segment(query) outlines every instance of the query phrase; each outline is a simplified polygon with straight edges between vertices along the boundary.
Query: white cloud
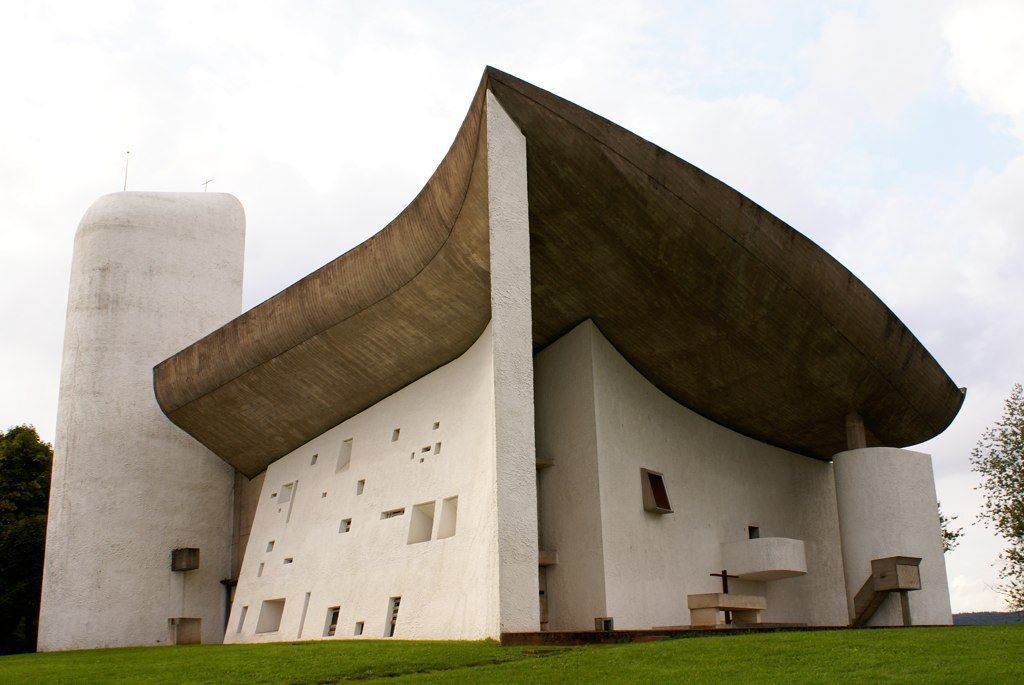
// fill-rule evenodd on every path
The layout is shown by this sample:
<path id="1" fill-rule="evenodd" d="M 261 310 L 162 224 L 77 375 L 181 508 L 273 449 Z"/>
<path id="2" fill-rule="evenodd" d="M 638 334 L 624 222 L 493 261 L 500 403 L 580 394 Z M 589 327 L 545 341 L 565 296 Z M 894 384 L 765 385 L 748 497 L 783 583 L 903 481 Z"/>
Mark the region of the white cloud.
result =
<path id="1" fill-rule="evenodd" d="M 1006 115 L 1011 119 L 1014 133 L 1024 140 L 1024 32 L 1024 5 L 1016 0 L 985 0 L 966 4 L 948 15 L 944 28 L 951 52 L 949 74 L 954 83 L 965 91 L 970 98 L 994 113 Z"/>

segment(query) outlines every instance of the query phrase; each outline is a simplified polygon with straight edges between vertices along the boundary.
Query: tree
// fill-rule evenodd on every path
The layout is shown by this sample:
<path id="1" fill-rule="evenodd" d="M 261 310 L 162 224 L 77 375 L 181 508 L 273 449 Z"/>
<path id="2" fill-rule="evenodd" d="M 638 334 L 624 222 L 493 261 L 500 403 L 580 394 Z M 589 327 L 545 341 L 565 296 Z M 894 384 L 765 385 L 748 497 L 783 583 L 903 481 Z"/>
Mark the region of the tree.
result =
<path id="1" fill-rule="evenodd" d="M 994 425 L 986 429 L 971 454 L 972 469 L 980 475 L 982 480 L 978 488 L 985 493 L 980 519 L 992 525 L 1007 542 L 1008 546 L 1000 555 L 1002 563 L 1000 577 L 1003 582 L 1000 588 L 1012 610 L 1024 610 L 1024 388 L 1016 383 L 1004 405 L 1004 414 Z"/>
<path id="2" fill-rule="evenodd" d="M 51 446 L 41 440 L 34 427 L 22 424 L 0 434 L 0 651 L 31 651 L 35 649 L 43 564 L 52 454 Z"/>
<path id="3" fill-rule="evenodd" d="M 944 515 L 941 509 L 941 501 L 937 505 L 941 531 L 944 552 L 949 552 L 955 549 L 958 545 L 963 533 L 963 527 L 952 528 L 953 522 L 957 520 L 959 516 L 948 516 Z"/>

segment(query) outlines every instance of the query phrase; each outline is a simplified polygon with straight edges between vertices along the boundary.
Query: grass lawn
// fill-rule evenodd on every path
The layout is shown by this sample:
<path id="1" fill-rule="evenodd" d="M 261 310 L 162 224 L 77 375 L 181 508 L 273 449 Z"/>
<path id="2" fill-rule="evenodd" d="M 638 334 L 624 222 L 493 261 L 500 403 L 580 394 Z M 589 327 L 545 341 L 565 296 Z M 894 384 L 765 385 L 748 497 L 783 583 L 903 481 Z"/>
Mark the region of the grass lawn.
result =
<path id="1" fill-rule="evenodd" d="M 648 643 L 564 648 L 503 648 L 492 642 L 330 641 L 252 645 L 128 648 L 0 657 L 0 682 L 63 683 L 69 682 L 222 683 L 324 683 L 350 680 L 404 682 L 465 682 L 482 683 L 537 682 L 819 682 L 1024 683 L 1024 626 L 966 627 L 750 634 L 722 637 L 681 638 Z"/>

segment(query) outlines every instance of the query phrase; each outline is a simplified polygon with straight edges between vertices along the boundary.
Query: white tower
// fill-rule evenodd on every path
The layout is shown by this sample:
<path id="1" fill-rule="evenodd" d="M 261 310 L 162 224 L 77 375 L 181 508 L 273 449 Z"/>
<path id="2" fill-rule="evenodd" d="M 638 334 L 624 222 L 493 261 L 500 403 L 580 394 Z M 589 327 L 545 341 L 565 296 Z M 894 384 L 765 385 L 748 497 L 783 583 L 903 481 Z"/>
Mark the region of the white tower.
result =
<path id="1" fill-rule="evenodd" d="M 124 192 L 101 197 L 87 210 L 76 233 L 66 322 L 38 644 L 41 651 L 166 643 L 185 633 L 204 642 L 220 642 L 224 633 L 225 589 L 219 581 L 230 576 L 233 469 L 170 422 L 158 408 L 152 385 L 152 366 L 238 315 L 241 309 L 245 213 L 237 199 L 228 194 Z M 171 571 L 172 549 L 199 548 L 199 566 L 195 570 Z"/>

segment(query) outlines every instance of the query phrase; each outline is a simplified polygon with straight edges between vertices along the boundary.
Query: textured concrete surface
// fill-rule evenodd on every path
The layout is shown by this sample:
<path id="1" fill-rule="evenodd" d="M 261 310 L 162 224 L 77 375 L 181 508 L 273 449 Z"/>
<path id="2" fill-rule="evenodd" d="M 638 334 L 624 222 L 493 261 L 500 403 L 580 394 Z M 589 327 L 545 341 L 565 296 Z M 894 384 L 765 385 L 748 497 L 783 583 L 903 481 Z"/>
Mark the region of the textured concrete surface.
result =
<path id="1" fill-rule="evenodd" d="M 541 349 L 587 318 L 593 319 L 624 357 L 661 391 L 700 414 L 750 437 L 824 460 L 846 448 L 845 417 L 854 412 L 865 418 L 867 445 L 907 446 L 942 432 L 959 410 L 964 395 L 902 322 L 861 281 L 811 241 L 739 193 L 664 150 L 582 108 L 500 71 L 488 68 L 449 153 L 408 208 L 377 235 L 156 368 L 157 397 L 170 418 L 246 474 L 253 476 L 275 459 L 465 351 L 489 320 L 485 159 L 487 145 L 481 135 L 485 93 L 488 88 L 526 137 L 534 349 Z"/>
<path id="2" fill-rule="evenodd" d="M 488 202 L 494 373 L 495 505 L 497 525 L 498 583 L 500 632 L 536 630 L 539 626 L 537 498 L 536 494 L 533 360 L 531 309 L 530 248 L 526 168 L 526 140 L 495 98 L 488 92 L 486 105 Z"/>
<path id="3" fill-rule="evenodd" d="M 802 540 L 777 537 L 763 537 L 724 543 L 722 547 L 722 556 L 723 568 L 744 580 L 767 581 L 804 575 L 807 571 L 805 544 Z"/>
<path id="4" fill-rule="evenodd" d="M 167 643 L 169 617 L 201 617 L 203 642 L 219 642 L 223 636 L 225 596 L 219 581 L 230 575 L 233 469 L 167 420 L 154 399 L 150 369 L 161 359 L 237 316 L 241 307 L 244 213 L 236 198 L 226 194 L 129 192 L 102 196 L 87 210 L 76 233 L 67 313 L 39 633 L 40 650 L 49 650 Z M 200 547 L 200 569 L 176 574 L 170 570 L 171 550 L 180 547 Z"/>
<path id="5" fill-rule="evenodd" d="M 329 607 L 340 606 L 336 639 L 353 639 L 356 622 L 364 622 L 363 639 L 381 639 L 385 634 L 389 598 L 401 596 L 395 639 L 478 639 L 499 636 L 497 529 L 494 496 L 494 378 L 491 328 L 487 328 L 479 340 L 461 357 L 330 430 L 271 465 L 267 471 L 243 563 L 226 642 L 254 642 L 324 638 Z M 436 503 L 430 541 L 408 544 L 414 506 L 429 502 Z M 256 634 L 261 602 L 270 599 L 286 600 L 279 630 Z M 455 535 L 439 540 L 442 502 L 457 495 L 458 505 Z M 353 440 L 348 468 L 337 470 L 344 440 Z M 291 501 L 279 504 L 285 484 L 296 483 Z M 405 509 L 401 515 L 382 519 L 383 512 Z M 349 532 L 340 532 L 345 519 L 351 519 Z"/>
<path id="6" fill-rule="evenodd" d="M 835 477 L 850 614 L 852 618 L 853 597 L 871 574 L 871 560 L 895 556 L 920 557 L 921 590 L 908 593 L 913 624 L 952 625 L 952 617 L 931 459 L 929 455 L 913 451 L 890 448 L 865 448 L 846 451 L 835 456 Z M 903 625 L 897 595 L 889 595 L 869 622 L 870 626 Z"/>
<path id="7" fill-rule="evenodd" d="M 762 619 L 769 622 L 804 622 L 816 625 L 846 625 L 848 621 L 832 466 L 752 440 L 695 414 L 659 391 L 620 355 L 589 320 L 536 356 L 538 403 L 538 445 L 556 464 L 541 474 L 541 519 L 544 544 L 561 545 L 582 531 L 586 541 L 558 548 L 560 564 L 547 568 L 551 630 L 592 629 L 595 616 L 614 616 L 616 630 L 690 624 L 685 595 L 718 591 L 721 581 L 708 575 L 723 568 L 722 544 L 744 540 L 750 525 L 759 526 L 762 535 L 804 541 L 808 574 L 769 582 L 731 581 L 731 592 L 766 596 L 768 608 Z M 657 515 L 643 511 L 640 475 L 642 466 L 663 473 L 674 514 Z M 551 440 L 562 426 L 576 437 Z M 588 450 L 596 446 L 596 474 Z M 542 395 L 553 389 L 559 394 L 555 402 Z M 588 617 L 576 605 L 599 611 Z M 595 438 L 581 436 L 592 424 Z"/>

